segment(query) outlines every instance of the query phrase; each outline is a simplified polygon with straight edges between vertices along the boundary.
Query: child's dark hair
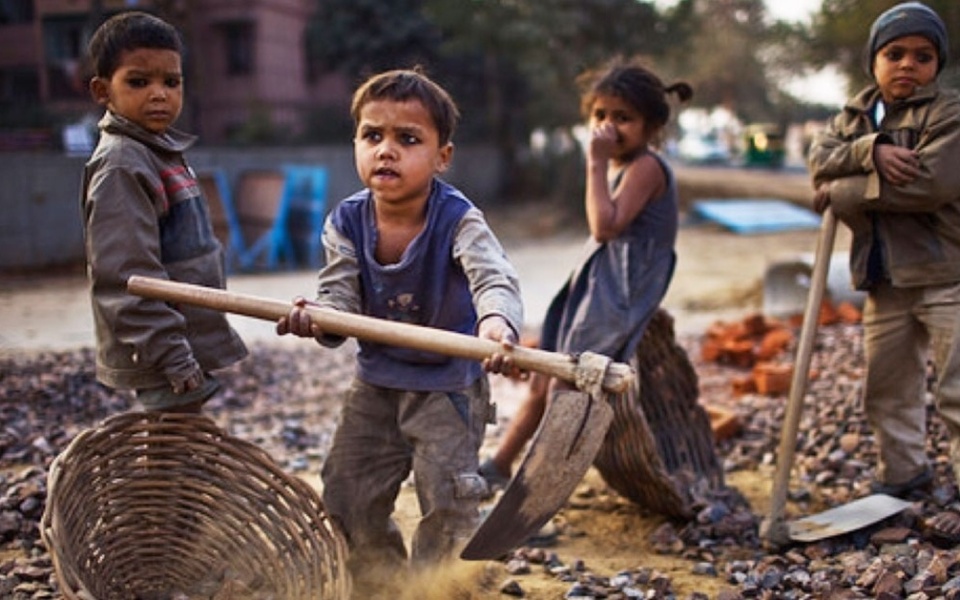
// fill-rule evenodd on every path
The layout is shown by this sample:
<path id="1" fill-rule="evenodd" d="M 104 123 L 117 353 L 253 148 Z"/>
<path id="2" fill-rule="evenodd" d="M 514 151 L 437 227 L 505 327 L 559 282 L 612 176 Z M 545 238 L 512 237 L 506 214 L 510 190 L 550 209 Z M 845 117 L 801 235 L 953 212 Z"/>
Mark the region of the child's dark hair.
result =
<path id="1" fill-rule="evenodd" d="M 144 48 L 170 50 L 182 54 L 183 46 L 179 34 L 175 28 L 158 17 L 140 11 L 131 11 L 117 14 L 100 25 L 92 37 L 88 45 L 88 52 L 94 76 L 105 78 L 111 77 L 119 65 L 122 52 Z"/>
<path id="2" fill-rule="evenodd" d="M 637 110 L 654 129 L 660 129 L 668 122 L 670 115 L 670 107 L 666 99 L 666 94 L 674 93 L 682 103 L 688 100 L 693 96 L 692 86 L 685 82 L 678 82 L 665 87 L 660 78 L 649 69 L 638 63 L 616 59 L 607 66 L 584 73 L 576 80 L 582 89 L 581 110 L 584 116 L 589 118 L 591 107 L 598 96 L 607 95 L 621 98 Z"/>
<path id="3" fill-rule="evenodd" d="M 354 94 L 351 106 L 351 114 L 355 123 L 359 122 L 360 112 L 365 105 L 373 101 L 384 100 L 400 102 L 416 100 L 422 103 L 429 113 L 437 129 L 440 146 L 445 145 L 451 141 L 460 116 L 459 111 L 454 101 L 446 91 L 423 73 L 419 67 L 411 69 L 392 70 L 373 76 L 361 85 Z"/>

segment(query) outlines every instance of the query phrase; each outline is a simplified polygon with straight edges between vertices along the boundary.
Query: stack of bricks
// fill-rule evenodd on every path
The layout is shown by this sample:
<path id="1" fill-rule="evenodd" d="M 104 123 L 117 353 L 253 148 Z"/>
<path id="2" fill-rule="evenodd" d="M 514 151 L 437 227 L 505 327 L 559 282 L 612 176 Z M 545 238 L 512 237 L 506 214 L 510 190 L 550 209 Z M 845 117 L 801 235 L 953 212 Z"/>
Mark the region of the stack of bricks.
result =
<path id="1" fill-rule="evenodd" d="M 732 385 L 734 394 L 760 393 L 766 395 L 786 394 L 789 390 L 793 373 L 792 354 L 788 360 L 783 357 L 784 351 L 792 346 L 795 338 L 794 329 L 802 324 L 802 315 L 793 316 L 785 322 L 767 318 L 761 314 L 752 314 L 739 321 L 730 323 L 718 322 L 712 325 L 705 334 L 701 348 L 702 360 L 749 370 L 749 374 L 734 379 Z M 819 314 L 818 323 L 823 326 L 839 323 L 857 323 L 862 318 L 859 309 L 849 302 L 836 304 L 824 299 Z"/>

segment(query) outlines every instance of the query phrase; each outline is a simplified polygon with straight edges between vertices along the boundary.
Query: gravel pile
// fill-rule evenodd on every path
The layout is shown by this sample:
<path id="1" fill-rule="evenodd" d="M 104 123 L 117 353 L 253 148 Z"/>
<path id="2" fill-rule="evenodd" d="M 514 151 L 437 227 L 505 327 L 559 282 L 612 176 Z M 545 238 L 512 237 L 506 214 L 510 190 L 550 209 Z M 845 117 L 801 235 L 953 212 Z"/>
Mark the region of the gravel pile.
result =
<path id="1" fill-rule="evenodd" d="M 766 548 L 758 534 L 760 519 L 735 489 L 699 491 L 696 519 L 689 523 L 666 523 L 652 534 L 648 543 L 659 552 L 689 561 L 692 572 L 724 579 L 730 586 L 717 598 L 861 598 L 960 599 L 960 556 L 954 548 L 939 548 L 924 534 L 923 520 L 957 498 L 947 458 L 947 434 L 930 406 L 928 449 L 936 471 L 938 486 L 899 515 L 853 534 L 784 548 Z M 105 389 L 94 381 L 92 350 L 0 357 L 0 597 L 17 600 L 60 598 L 48 553 L 39 541 L 38 523 L 46 497 L 46 468 L 77 433 L 107 416 L 131 408 L 130 397 Z M 352 374 L 352 347 L 335 351 L 264 344 L 251 347 L 252 357 L 220 376 L 225 390 L 209 407 L 208 414 L 230 433 L 260 445 L 291 473 L 314 472 L 329 448 L 341 394 Z M 874 473 L 874 441 L 858 404 L 863 365 L 859 325 L 834 325 L 820 330 L 797 448 L 795 478 L 789 499 L 791 513 L 812 514 L 866 495 Z M 744 423 L 740 434 L 722 442 L 718 450 L 727 472 L 775 465 L 786 397 L 732 396 L 731 381 L 742 373 L 733 368 L 699 362 L 698 338 L 680 339 L 699 373 L 702 401 L 735 409 Z M 504 558 L 502 595 L 522 596 L 524 577 L 546 576 L 569 582 L 568 598 L 677 598 L 669 577 L 643 567 L 614 574 L 598 574 L 580 560 L 567 564 L 549 549 L 523 548 Z M 581 488 L 569 504 L 577 510 L 609 510 L 609 495 Z M 694 592 L 685 598 L 707 598 Z"/>

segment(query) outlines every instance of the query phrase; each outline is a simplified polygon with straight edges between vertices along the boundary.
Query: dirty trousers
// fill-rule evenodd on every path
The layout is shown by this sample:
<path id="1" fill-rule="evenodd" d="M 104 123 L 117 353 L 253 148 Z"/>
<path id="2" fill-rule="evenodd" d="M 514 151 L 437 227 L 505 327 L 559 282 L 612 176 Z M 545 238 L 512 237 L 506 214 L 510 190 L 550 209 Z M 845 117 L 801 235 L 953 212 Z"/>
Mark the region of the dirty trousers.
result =
<path id="1" fill-rule="evenodd" d="M 886 484 L 901 484 L 920 474 L 927 467 L 926 446 L 926 360 L 932 357 L 937 373 L 935 393 L 937 407 L 951 434 L 951 457 L 955 472 L 960 464 L 960 337 L 960 283 L 936 286 L 896 288 L 885 282 L 869 294 L 864 309 L 864 346 L 867 368 L 864 389 L 864 410 L 876 436 L 879 450 L 877 479 Z"/>
<path id="2" fill-rule="evenodd" d="M 324 490 L 323 499 L 328 512 L 344 526 L 351 549 L 351 566 L 392 563 L 399 566 L 407 557 L 402 536 L 391 516 L 401 485 L 412 470 L 421 516 L 412 540 L 411 558 L 414 565 L 432 563 L 459 551 L 479 524 L 479 503 L 486 487 L 478 472 L 478 455 L 486 425 L 492 414 L 487 377 L 482 375 L 472 386 L 458 392 L 413 392 L 376 387 L 355 379 L 348 391 L 331 450 L 322 470 Z"/>

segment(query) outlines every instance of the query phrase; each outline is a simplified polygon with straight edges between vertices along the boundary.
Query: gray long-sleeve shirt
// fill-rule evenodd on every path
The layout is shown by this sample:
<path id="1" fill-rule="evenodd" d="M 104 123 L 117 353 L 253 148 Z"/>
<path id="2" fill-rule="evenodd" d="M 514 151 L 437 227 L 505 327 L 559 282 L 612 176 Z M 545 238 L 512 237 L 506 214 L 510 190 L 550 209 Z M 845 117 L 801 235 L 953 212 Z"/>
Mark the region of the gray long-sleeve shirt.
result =
<path id="1" fill-rule="evenodd" d="M 384 301 L 369 297 L 365 299 L 363 294 L 380 295 L 373 289 L 390 281 L 396 282 L 394 270 L 403 273 L 418 272 L 411 261 L 426 261 L 424 268 L 442 278 L 450 262 L 461 272 L 469 289 L 440 297 L 435 297 L 437 290 L 424 289 L 423 285 L 413 288 L 414 292 L 395 299 L 397 305 L 409 300 L 412 321 L 421 325 L 447 327 L 465 316 L 456 296 L 469 293 L 477 323 L 492 315 L 502 316 L 518 334 L 522 326 L 523 316 L 518 276 L 498 240 L 484 219 L 483 214 L 452 187 L 441 182 L 435 186 L 430 212 L 431 216 L 446 202 L 469 204 L 453 228 L 450 244 L 431 242 L 425 247 L 421 236 L 448 235 L 433 229 L 433 220 L 410 246 L 397 265 L 363 265 L 361 258 L 370 264 L 372 251 L 357 244 L 370 245 L 376 233 L 365 234 L 357 225 L 345 226 L 344 215 L 334 213 L 327 219 L 323 235 L 327 263 L 319 273 L 318 301 L 322 306 L 352 313 L 367 313 L 371 308 L 370 303 Z M 452 376 L 448 368 L 433 362 L 430 358 L 362 343 L 360 373 L 369 383 L 414 390 L 417 386 L 457 389 L 467 382 Z M 352 202 L 355 220 L 357 205 L 374 201 L 361 193 L 344 202 Z M 320 343 L 331 346 L 341 342 L 342 338 L 327 336 Z M 396 306 L 396 318 L 406 320 L 406 306 Z M 480 368 L 473 366 L 468 370 L 467 379 L 476 378 Z M 382 282 L 364 281 L 363 277 L 388 277 Z M 429 322 L 443 313 L 441 320 L 448 325 Z M 449 257 L 438 256 L 438 252 L 446 252 L 449 247 Z M 425 281 L 437 282 L 436 278 L 428 276 Z M 432 253 L 424 254 L 428 247 Z"/>

